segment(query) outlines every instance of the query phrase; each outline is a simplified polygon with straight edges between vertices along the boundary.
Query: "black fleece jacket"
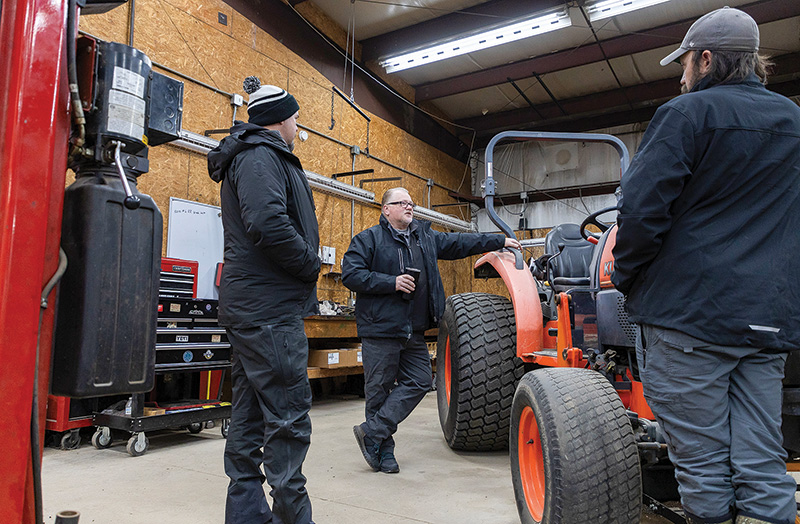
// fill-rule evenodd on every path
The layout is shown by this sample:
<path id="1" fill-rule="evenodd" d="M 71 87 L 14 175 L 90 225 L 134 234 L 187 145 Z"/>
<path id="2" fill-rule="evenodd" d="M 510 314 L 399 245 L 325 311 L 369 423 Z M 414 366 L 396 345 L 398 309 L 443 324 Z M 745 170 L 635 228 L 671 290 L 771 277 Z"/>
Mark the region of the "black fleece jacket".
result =
<path id="1" fill-rule="evenodd" d="M 379 224 L 363 231 L 354 237 L 343 259 L 342 274 L 344 285 L 357 293 L 356 308 L 357 329 L 359 337 L 384 338 L 409 338 L 412 333 L 412 301 L 402 300 L 402 294 L 395 289 L 396 277 L 405 271 L 405 266 L 412 256 L 408 246 L 393 233 L 386 218 L 381 215 Z M 436 259 L 452 260 L 503 248 L 506 238 L 497 234 L 445 233 L 431 229 L 431 222 L 415 219 L 411 225 L 411 242 L 417 242 L 422 252 L 428 292 L 428 303 L 431 325 L 437 325 L 443 313 L 445 305 L 445 295 Z M 421 261 L 412 261 L 416 267 Z"/>
<path id="2" fill-rule="evenodd" d="M 290 150 L 278 132 L 248 123 L 236 122 L 229 135 L 208 156 L 209 177 L 221 184 L 222 221 L 224 229 L 224 266 L 220 286 L 219 323 L 231 327 L 252 327 L 318 312 L 316 283 L 320 268 L 318 227 L 312 193 L 299 160 Z"/>
<path id="3" fill-rule="evenodd" d="M 713 85 L 705 78 L 690 93 L 679 96 L 659 108 L 648 127 L 638 151 L 621 182 L 622 192 L 612 282 L 626 295 L 631 321 L 679 330 L 706 341 L 722 345 L 759 347 L 780 351 L 800 348 L 800 108 L 787 98 L 767 90 L 753 75 L 739 83 Z"/>

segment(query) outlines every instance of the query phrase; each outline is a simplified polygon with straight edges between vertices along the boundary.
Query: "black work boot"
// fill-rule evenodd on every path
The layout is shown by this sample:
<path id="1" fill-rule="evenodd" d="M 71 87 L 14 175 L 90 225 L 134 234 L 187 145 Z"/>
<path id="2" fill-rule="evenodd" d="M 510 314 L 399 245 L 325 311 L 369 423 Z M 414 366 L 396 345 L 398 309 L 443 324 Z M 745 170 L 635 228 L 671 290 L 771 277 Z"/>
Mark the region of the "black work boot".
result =
<path id="1" fill-rule="evenodd" d="M 692 514 L 685 510 L 685 517 L 687 524 L 734 524 L 734 519 L 731 512 L 725 515 L 719 517 L 711 518 L 701 518 L 696 516 Z M 738 518 L 735 523 L 740 524 Z M 756 524 L 755 522 L 752 524 Z"/>
<path id="2" fill-rule="evenodd" d="M 380 452 L 380 471 L 386 473 L 399 473 L 400 470 L 399 465 L 393 453 L 393 449 L 385 448 L 382 445 Z"/>
<path id="3" fill-rule="evenodd" d="M 380 443 L 375 441 L 367 436 L 360 425 L 353 426 L 353 431 L 361 451 L 368 465 L 376 472 L 381 470 Z"/>

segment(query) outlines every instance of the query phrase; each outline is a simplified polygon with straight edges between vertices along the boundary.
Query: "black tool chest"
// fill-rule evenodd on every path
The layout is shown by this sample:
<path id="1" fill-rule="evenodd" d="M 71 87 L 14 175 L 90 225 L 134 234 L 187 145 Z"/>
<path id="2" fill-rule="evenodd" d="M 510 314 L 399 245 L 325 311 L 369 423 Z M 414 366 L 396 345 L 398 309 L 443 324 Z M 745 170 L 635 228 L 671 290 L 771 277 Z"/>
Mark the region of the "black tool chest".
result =
<path id="1" fill-rule="evenodd" d="M 159 311 L 156 350 L 156 372 L 218 369 L 230 366 L 231 351 L 225 329 L 218 326 L 217 319 L 218 305 L 217 301 L 207 300 L 186 300 L 162 298 L 159 303 Z"/>
<path id="2" fill-rule="evenodd" d="M 149 395 L 150 401 L 145 400 L 146 394 L 133 395 L 127 406 L 117 405 L 94 415 L 94 425 L 99 427 L 91 440 L 96 447 L 105 448 L 111 445 L 111 429 L 122 430 L 132 433 L 126 449 L 133 456 L 144 455 L 150 444 L 144 432 L 170 428 L 185 428 L 194 433 L 201 431 L 207 422 L 221 420 L 222 434 L 226 437 L 231 410 L 230 403 L 220 401 L 222 379 L 215 400 L 185 398 L 192 392 L 197 392 L 197 378 L 200 371 L 225 370 L 231 366 L 231 348 L 225 330 L 218 325 L 218 301 L 187 298 L 177 291 L 174 274 L 168 274 L 167 282 L 162 271 L 162 290 L 158 306 L 156 348 L 156 393 Z M 165 385 L 179 383 L 180 398 L 171 398 Z M 191 290 L 192 281 L 188 287 L 183 283 L 182 288 Z"/>

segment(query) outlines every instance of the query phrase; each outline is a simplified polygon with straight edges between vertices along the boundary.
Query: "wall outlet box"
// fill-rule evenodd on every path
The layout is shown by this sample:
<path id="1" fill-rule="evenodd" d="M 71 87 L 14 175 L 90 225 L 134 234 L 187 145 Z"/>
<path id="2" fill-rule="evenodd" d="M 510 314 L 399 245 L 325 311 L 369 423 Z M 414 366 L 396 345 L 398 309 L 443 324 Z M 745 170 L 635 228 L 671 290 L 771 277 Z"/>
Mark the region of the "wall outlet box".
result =
<path id="1" fill-rule="evenodd" d="M 331 265 L 335 264 L 336 256 L 336 248 L 327 246 L 321 246 L 321 263 L 324 264 L 331 264 Z"/>

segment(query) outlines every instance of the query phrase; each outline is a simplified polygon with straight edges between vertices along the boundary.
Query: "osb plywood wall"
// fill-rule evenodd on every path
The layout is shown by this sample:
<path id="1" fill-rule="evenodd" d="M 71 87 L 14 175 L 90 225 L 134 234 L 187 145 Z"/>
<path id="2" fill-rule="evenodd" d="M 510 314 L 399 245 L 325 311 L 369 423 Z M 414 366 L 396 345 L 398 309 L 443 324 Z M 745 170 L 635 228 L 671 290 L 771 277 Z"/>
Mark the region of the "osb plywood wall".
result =
<path id="1" fill-rule="evenodd" d="M 273 84 L 285 88 L 296 97 L 300 106 L 300 123 L 344 143 L 357 145 L 363 150 L 368 146 L 372 154 L 424 178 L 417 178 L 361 155 L 355 156 L 355 164 L 348 148 L 310 132 L 306 142 L 296 141 L 295 151 L 306 169 L 324 175 L 362 169 L 374 169 L 374 174 L 356 176 L 356 185 L 363 179 L 401 177 L 399 181 L 367 182 L 362 186 L 380 197 L 386 189 L 403 185 L 415 201 L 425 206 L 455 202 L 447 194 L 448 190 L 469 191 L 470 181 L 466 166 L 372 114 L 367 145 L 367 122 L 338 96 L 333 96 L 330 82 L 304 60 L 220 0 L 137 0 L 135 7 L 133 45 L 147 54 L 155 64 L 154 71 L 170 74 L 157 66 L 163 65 L 225 92 L 242 94 L 242 80 L 249 75 L 258 75 L 263 84 Z M 166 250 L 169 198 L 173 196 L 219 206 L 219 187 L 207 175 L 205 156 L 168 145 L 150 149 L 150 171 L 139 179 L 139 190 L 152 196 L 162 211 L 165 220 L 164 245 Z M 351 204 L 348 200 L 314 191 L 322 245 L 336 248 L 336 265 L 324 267 L 319 282 L 319 298 L 345 303 L 350 294 L 336 276 L 341 270 L 341 260 L 351 239 Z M 201 135 L 205 130 L 231 127 L 233 110 L 228 97 L 196 83 L 185 80 L 183 128 Z M 80 29 L 100 39 L 128 43 L 129 4 L 104 14 L 80 17 Z M 473 291 L 503 292 L 497 281 L 476 282 L 471 274 L 474 258 L 470 260 L 440 263 L 446 294 Z M 356 233 L 377 223 L 379 209 L 357 202 L 354 206 L 353 228 Z M 469 210 L 462 205 L 439 209 L 469 221 Z M 430 203 L 425 178 L 432 178 L 437 184 L 430 190 Z M 227 16 L 227 26 L 219 22 L 219 13 Z M 245 108 L 240 108 L 237 118 L 246 119 Z"/>

